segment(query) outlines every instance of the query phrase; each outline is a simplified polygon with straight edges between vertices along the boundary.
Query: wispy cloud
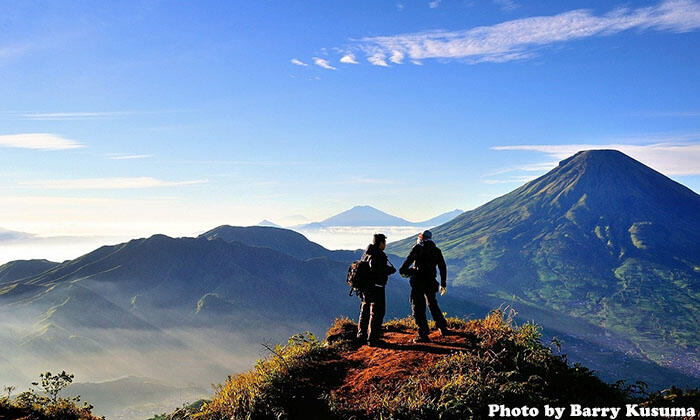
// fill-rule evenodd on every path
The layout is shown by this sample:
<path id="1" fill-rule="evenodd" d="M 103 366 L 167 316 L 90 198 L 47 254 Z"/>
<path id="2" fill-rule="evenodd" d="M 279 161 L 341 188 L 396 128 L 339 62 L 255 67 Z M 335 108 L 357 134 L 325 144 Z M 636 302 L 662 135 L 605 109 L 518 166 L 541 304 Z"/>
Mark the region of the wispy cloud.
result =
<path id="1" fill-rule="evenodd" d="M 353 183 L 359 184 L 380 185 L 388 185 L 396 183 L 393 180 L 381 178 L 373 178 L 365 177 L 363 178 L 357 178 L 353 180 Z"/>
<path id="2" fill-rule="evenodd" d="M 61 179 L 51 180 L 29 181 L 20 183 L 20 186 L 38 189 L 51 190 L 101 190 L 124 189 L 140 189 L 149 188 L 170 187 L 199 184 L 206 183 L 206 180 L 170 181 L 165 181 L 150 177 L 114 177 L 112 178 L 94 178 L 72 179 Z"/>
<path id="3" fill-rule="evenodd" d="M 73 140 L 67 139 L 54 134 L 44 133 L 24 133 L 22 134 L 0 135 L 0 147 L 20 148 L 46 151 L 50 151 L 74 149 L 84 147 L 83 145 Z"/>
<path id="4" fill-rule="evenodd" d="M 520 5 L 513 0 L 493 0 L 496 5 L 497 5 L 503 10 L 507 12 L 510 12 L 520 7 Z"/>
<path id="5" fill-rule="evenodd" d="M 548 162 L 544 162 L 531 164 L 520 165 L 502 168 L 492 171 L 484 175 L 486 176 L 492 176 L 515 172 L 540 172 L 547 171 L 557 166 L 558 161 L 552 161 Z"/>
<path id="6" fill-rule="evenodd" d="M 439 7 L 442 0 L 434 0 L 429 2 L 429 7 L 431 8 L 435 8 Z"/>
<path id="7" fill-rule="evenodd" d="M 388 63 L 386 62 L 386 58 L 384 54 L 382 53 L 376 53 L 366 58 L 372 65 L 384 67 L 388 67 Z"/>
<path id="8" fill-rule="evenodd" d="M 325 69 L 332 70 L 336 70 L 336 67 L 332 66 L 328 61 L 328 60 L 317 57 L 314 57 L 314 64 Z"/>
<path id="9" fill-rule="evenodd" d="M 632 29 L 677 32 L 693 31 L 700 28 L 700 3 L 696 0 L 668 0 L 653 6 L 636 8 L 619 8 L 602 15 L 595 15 L 591 10 L 579 9 L 551 16 L 542 16 L 517 19 L 489 26 L 484 26 L 458 31 L 439 30 L 384 36 L 367 37 L 359 39 L 345 49 L 345 54 L 352 52 L 363 52 L 372 65 L 387 66 L 386 57 L 405 57 L 411 62 L 429 59 L 461 59 L 471 63 L 486 62 L 504 62 L 532 57 L 537 49 L 553 44 L 599 36 L 608 36 Z M 403 60 L 398 60 L 393 61 L 398 64 Z"/>
<path id="10" fill-rule="evenodd" d="M 28 233 L 9 230 L 4 229 L 0 227 L 0 243 L 3 242 L 9 241 L 24 240 L 32 238 L 34 235 Z"/>
<path id="11" fill-rule="evenodd" d="M 513 176 L 503 179 L 484 179 L 483 182 L 487 184 L 515 183 L 522 184 L 530 181 L 537 178 L 535 176 Z"/>
<path id="12" fill-rule="evenodd" d="M 20 114 L 20 118 L 28 120 L 75 120 L 98 119 L 104 119 L 117 118 L 134 114 L 134 112 L 128 111 L 113 111 L 109 112 L 65 112 L 43 113 L 26 113 Z"/>
<path id="13" fill-rule="evenodd" d="M 277 166 L 281 167 L 288 166 L 317 166 L 316 163 L 309 161 L 301 161 L 287 160 L 289 161 L 280 160 L 276 161 L 272 160 L 171 160 L 170 163 L 187 164 L 209 165 L 256 166 Z"/>
<path id="14" fill-rule="evenodd" d="M 112 160 L 125 160 L 140 159 L 144 159 L 153 157 L 153 155 L 151 154 L 112 154 L 114 155 L 109 155 L 108 158 Z"/>
<path id="15" fill-rule="evenodd" d="M 404 54 L 400 51 L 394 51 L 390 57 L 389 58 L 390 61 L 396 64 L 402 64 L 404 58 Z"/>
<path id="16" fill-rule="evenodd" d="M 12 45 L 0 46 L 0 65 L 2 62 L 24 54 L 31 49 L 29 44 L 18 44 Z"/>
<path id="17" fill-rule="evenodd" d="M 308 66 L 308 64 L 303 62 L 300 60 L 296 58 L 293 58 L 289 61 L 293 64 L 298 66 L 302 66 L 304 67 Z"/>
<path id="18" fill-rule="evenodd" d="M 582 150 L 599 149 L 614 149 L 620 151 L 666 175 L 700 175 L 700 143 L 658 143 L 644 145 L 622 144 L 574 144 L 497 146 L 491 149 L 496 150 L 509 150 L 532 151 L 544 153 L 553 158 L 564 159 Z"/>
<path id="19" fill-rule="evenodd" d="M 350 64 L 359 64 L 359 63 L 356 59 L 355 55 L 351 53 L 344 55 L 340 60 L 341 63 Z"/>
<path id="20" fill-rule="evenodd" d="M 388 185 L 395 184 L 395 181 L 386 178 L 368 177 L 353 177 L 355 178 L 344 179 L 346 180 L 331 181 L 324 183 L 327 185 L 342 185 L 346 184 L 353 185 L 359 184 L 372 185 Z"/>

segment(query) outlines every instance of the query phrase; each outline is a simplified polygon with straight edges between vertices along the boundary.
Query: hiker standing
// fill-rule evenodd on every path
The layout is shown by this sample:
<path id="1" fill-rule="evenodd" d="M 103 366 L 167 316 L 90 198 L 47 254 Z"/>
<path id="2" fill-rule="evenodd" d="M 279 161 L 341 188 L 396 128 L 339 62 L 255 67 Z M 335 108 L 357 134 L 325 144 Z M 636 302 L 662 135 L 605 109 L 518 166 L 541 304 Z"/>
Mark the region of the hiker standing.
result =
<path id="1" fill-rule="evenodd" d="M 384 251 L 386 244 L 386 236 L 382 234 L 375 234 L 373 238 L 373 243 L 369 245 L 361 259 L 369 261 L 370 273 L 370 283 L 366 290 L 362 290 L 362 301 L 359 320 L 357 337 L 359 342 L 374 346 L 380 343 L 382 332 L 381 330 L 386 308 L 385 288 L 389 276 L 397 271 L 390 263 Z"/>
<path id="2" fill-rule="evenodd" d="M 410 297 L 412 311 L 418 330 L 418 336 L 413 342 L 430 342 L 428 335 L 429 331 L 426 313 L 426 303 L 437 326 L 443 336 L 448 334 L 447 323 L 438 305 L 436 294 L 439 289 L 442 296 L 446 291 L 447 279 L 446 264 L 441 251 L 432 240 L 432 233 L 428 230 L 419 234 L 417 244 L 413 246 L 408 256 L 399 269 L 400 274 L 405 277 L 410 277 L 411 292 Z M 436 267 L 440 270 L 440 283 L 438 287 Z"/>

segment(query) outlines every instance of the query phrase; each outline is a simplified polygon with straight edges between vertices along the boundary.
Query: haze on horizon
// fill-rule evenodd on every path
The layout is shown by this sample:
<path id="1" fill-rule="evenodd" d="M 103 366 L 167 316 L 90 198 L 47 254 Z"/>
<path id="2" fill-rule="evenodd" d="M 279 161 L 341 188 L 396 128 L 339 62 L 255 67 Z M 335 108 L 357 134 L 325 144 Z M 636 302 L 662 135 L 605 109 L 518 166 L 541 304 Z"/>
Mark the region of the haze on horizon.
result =
<path id="1" fill-rule="evenodd" d="M 253 225 L 266 218 L 284 226 L 323 219 L 358 204 L 368 204 L 408 220 L 423 220 L 456 208 L 470 210 L 542 174 L 580 149 L 615 148 L 698 192 L 700 188 L 700 2 L 693 0 L 533 4 L 517 1 L 456 2 L 444 1 L 377 3 L 368 0 L 330 6 L 320 2 L 286 2 L 281 4 L 200 2 L 191 4 L 141 2 L 101 5 L 52 1 L 42 4 L 0 4 L 0 89 L 4 94 L 0 104 L 0 262 L 19 258 L 71 259 L 98 246 L 158 233 L 188 237 L 222 224 Z"/>

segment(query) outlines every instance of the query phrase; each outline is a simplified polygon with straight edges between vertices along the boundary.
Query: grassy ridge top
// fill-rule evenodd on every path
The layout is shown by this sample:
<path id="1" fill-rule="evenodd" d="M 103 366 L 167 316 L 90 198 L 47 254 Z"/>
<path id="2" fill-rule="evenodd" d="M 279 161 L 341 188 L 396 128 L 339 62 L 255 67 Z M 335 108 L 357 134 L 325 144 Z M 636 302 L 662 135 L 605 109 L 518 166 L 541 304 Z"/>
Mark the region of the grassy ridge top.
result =
<path id="1" fill-rule="evenodd" d="M 337 320 L 322 341 L 307 333 L 293 336 L 286 345 L 275 347 L 268 358 L 259 361 L 252 370 L 232 377 L 218 387 L 211 401 L 187 413 L 180 411 L 177 418 L 218 419 L 255 419 L 304 418 L 329 419 L 354 418 L 439 419 L 488 418 L 488 404 L 506 404 L 510 406 L 564 405 L 574 403 L 590 406 L 621 406 L 635 399 L 638 388 L 606 384 L 585 367 L 568 363 L 566 357 L 542 343 L 539 326 L 532 324 L 515 325 L 511 318 L 497 309 L 483 319 L 466 321 L 458 318 L 447 319 L 454 335 L 440 337 L 434 332 L 432 343 L 418 345 L 411 342 L 416 331 L 410 318 L 385 323 L 386 346 L 357 348 L 353 341 L 357 325 L 348 319 Z M 700 407 L 700 400 L 695 393 L 695 407 Z"/>

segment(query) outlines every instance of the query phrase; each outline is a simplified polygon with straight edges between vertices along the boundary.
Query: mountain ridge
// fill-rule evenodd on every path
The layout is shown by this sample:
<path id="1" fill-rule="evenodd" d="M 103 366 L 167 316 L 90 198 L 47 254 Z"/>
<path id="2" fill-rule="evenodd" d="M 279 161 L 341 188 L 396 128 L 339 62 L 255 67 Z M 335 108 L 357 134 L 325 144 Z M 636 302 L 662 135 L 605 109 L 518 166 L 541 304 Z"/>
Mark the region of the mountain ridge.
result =
<path id="1" fill-rule="evenodd" d="M 35 276 L 54 267 L 60 263 L 45 260 L 47 259 L 32 259 L 30 260 L 14 260 L 0 266 L 0 284 L 7 283 L 26 278 Z"/>
<path id="2" fill-rule="evenodd" d="M 295 226 L 294 229 L 314 229 L 337 226 L 366 227 L 376 226 L 377 227 L 429 227 L 447 222 L 463 212 L 462 210 L 458 209 L 443 213 L 427 220 L 418 222 L 412 222 L 379 210 L 374 207 L 367 205 L 358 205 L 321 221 Z"/>

